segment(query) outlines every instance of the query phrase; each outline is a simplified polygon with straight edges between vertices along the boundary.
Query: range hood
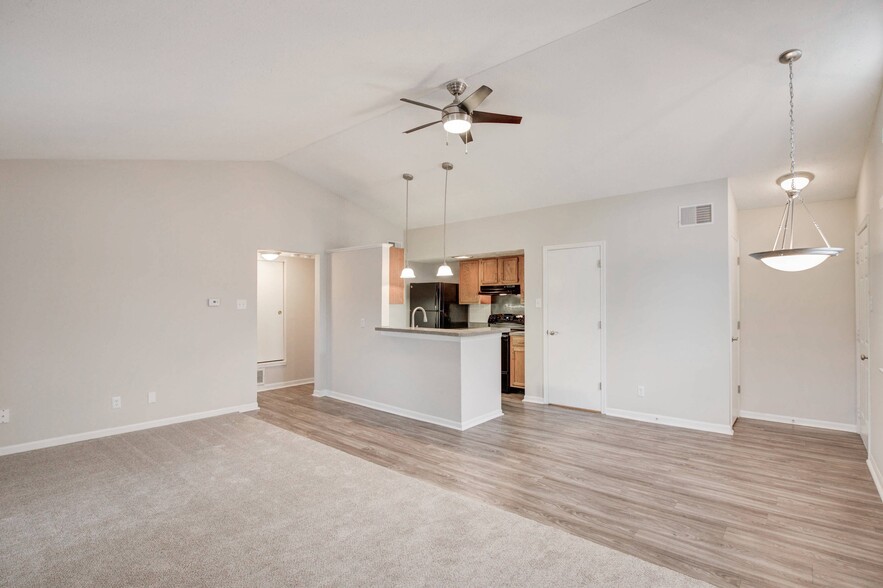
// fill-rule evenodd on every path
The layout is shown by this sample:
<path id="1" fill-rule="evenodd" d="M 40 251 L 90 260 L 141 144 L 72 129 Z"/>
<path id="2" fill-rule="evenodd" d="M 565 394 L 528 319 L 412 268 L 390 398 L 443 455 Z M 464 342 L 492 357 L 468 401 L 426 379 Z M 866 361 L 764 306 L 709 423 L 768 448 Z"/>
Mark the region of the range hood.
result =
<path id="1" fill-rule="evenodd" d="M 516 284 L 511 285 L 498 285 L 480 286 L 479 293 L 483 295 L 520 295 L 521 292 L 520 285 Z"/>

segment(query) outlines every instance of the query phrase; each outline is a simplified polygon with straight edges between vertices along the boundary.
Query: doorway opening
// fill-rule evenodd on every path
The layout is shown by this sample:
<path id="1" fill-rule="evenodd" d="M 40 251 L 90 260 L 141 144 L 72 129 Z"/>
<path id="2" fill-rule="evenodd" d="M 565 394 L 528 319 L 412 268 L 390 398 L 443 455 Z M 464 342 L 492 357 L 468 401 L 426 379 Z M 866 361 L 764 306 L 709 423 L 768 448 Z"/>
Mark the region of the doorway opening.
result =
<path id="1" fill-rule="evenodd" d="M 257 337 L 257 387 L 259 392 L 314 383 L 315 376 L 316 302 L 317 269 L 316 258 L 313 254 L 260 250 L 257 254 L 257 294 L 256 299 Z"/>

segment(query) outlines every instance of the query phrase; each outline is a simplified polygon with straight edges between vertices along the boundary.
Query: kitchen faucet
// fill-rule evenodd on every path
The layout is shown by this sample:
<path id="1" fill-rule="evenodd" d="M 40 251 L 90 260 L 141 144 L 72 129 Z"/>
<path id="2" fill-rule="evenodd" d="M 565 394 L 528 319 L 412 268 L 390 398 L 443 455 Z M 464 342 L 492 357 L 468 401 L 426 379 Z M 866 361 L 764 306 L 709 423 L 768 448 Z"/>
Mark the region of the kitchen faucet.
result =
<path id="1" fill-rule="evenodd" d="M 415 316 L 418 310 L 422 312 L 423 318 L 424 323 L 428 322 L 426 311 L 423 307 L 418 306 L 414 308 L 411 314 L 411 318 L 410 327 L 415 329 Z"/>

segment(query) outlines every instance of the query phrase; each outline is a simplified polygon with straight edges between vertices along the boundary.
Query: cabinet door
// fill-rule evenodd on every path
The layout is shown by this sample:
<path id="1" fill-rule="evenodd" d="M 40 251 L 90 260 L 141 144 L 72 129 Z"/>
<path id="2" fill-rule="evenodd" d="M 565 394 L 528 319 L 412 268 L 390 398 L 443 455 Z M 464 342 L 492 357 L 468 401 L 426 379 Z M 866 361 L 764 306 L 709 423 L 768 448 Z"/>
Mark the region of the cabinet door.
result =
<path id="1" fill-rule="evenodd" d="M 525 386 L 525 359 L 524 336 L 511 336 L 510 353 L 510 386 L 523 389 Z"/>
<path id="2" fill-rule="evenodd" d="M 498 265 L 497 258 L 492 258 L 490 259 L 483 259 L 479 260 L 480 266 L 480 285 L 499 285 Z"/>
<path id="3" fill-rule="evenodd" d="M 459 267 L 459 304 L 476 304 L 480 302 L 479 287 L 479 264 L 478 260 L 472 260 L 468 261 L 461 261 Z"/>
<path id="4" fill-rule="evenodd" d="M 524 255 L 518 257 L 518 268 L 520 285 L 520 289 L 521 293 L 520 298 L 521 303 L 524 304 L 525 299 L 524 282 Z"/>
<path id="5" fill-rule="evenodd" d="M 519 284 L 519 276 L 518 257 L 506 257 L 502 258 L 498 258 L 498 268 L 500 283 L 505 284 Z"/>

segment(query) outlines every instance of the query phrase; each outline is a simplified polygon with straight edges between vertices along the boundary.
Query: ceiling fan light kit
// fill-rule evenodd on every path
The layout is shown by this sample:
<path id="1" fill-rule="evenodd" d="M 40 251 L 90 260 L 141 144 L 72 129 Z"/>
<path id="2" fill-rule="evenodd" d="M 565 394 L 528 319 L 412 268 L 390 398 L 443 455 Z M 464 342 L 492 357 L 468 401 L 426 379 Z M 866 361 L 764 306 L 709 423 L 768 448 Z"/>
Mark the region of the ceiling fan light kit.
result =
<path id="1" fill-rule="evenodd" d="M 818 224 L 812 215 L 801 193 L 814 179 L 814 174 L 803 171 L 795 171 L 795 145 L 793 63 L 802 57 L 802 51 L 798 49 L 791 49 L 779 55 L 779 62 L 789 66 L 790 124 L 790 172 L 777 178 L 775 183 L 786 192 L 787 200 L 784 212 L 771 250 L 749 254 L 753 258 L 758 259 L 769 267 L 780 271 L 795 272 L 810 269 L 819 265 L 828 259 L 842 252 L 844 248 L 832 247 L 822 232 Z M 825 245 L 824 247 L 794 247 L 794 212 L 797 201 L 801 204 Z"/>

